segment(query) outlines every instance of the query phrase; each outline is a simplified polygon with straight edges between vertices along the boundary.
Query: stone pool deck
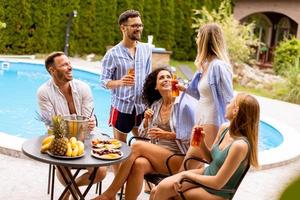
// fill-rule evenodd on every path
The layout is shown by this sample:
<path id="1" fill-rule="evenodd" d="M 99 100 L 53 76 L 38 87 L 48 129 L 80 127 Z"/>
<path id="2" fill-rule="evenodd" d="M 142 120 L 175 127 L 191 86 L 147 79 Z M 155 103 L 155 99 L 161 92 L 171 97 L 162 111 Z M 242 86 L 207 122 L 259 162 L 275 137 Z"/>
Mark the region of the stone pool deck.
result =
<path id="1" fill-rule="evenodd" d="M 0 199 L 10 199 L 14 200 L 25 199 L 50 199 L 46 192 L 48 169 L 48 165 L 28 159 L 20 153 L 21 145 L 23 140 L 18 138 L 12 138 L 4 134 L 0 134 L 0 177 L 2 177 L 0 184 Z M 252 170 L 247 174 L 238 191 L 234 199 L 247 200 L 275 200 L 289 183 L 300 176 L 300 159 L 299 156 L 280 163 L 280 165 L 275 164 L 266 169 L 256 171 Z M 300 106 L 267 98 L 257 97 L 261 106 L 261 110 L 262 116 L 266 116 L 271 118 L 278 122 L 283 122 L 289 127 L 296 131 L 300 136 L 300 125 L 299 121 L 300 111 Z M 71 62 L 76 66 L 90 67 L 92 71 L 95 70 L 101 70 L 98 63 L 85 61 L 78 59 L 71 59 Z M 105 189 L 112 180 L 113 174 L 109 173 L 104 182 L 103 188 Z M 55 192 L 56 196 L 60 193 L 62 188 L 60 184 L 56 184 L 56 188 Z M 143 193 L 137 198 L 143 200 L 148 199 L 148 195 Z M 87 197 L 87 199 L 95 196 L 93 187 Z M 299 147 L 291 147 L 291 152 L 295 148 L 299 149 Z M 42 62 L 41 59 L 33 62 Z M 279 156 L 284 156 L 284 152 Z M 9 154 L 9 156 L 3 154 Z M 14 149 L 13 151 L 9 149 Z"/>

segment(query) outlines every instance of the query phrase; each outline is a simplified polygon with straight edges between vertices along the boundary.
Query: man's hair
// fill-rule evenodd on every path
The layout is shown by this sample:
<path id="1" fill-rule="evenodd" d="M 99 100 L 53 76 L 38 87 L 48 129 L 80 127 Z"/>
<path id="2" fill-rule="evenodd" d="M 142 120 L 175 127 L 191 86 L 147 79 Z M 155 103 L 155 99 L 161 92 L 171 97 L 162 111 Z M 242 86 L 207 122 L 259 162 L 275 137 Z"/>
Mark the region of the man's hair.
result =
<path id="1" fill-rule="evenodd" d="M 52 52 L 50 55 L 49 54 L 45 60 L 45 65 L 48 72 L 50 73 L 49 70 L 50 67 L 53 66 L 54 66 L 54 59 L 59 56 L 64 55 L 65 55 L 64 52 Z"/>
<path id="2" fill-rule="evenodd" d="M 128 21 L 128 17 L 129 18 L 141 17 L 140 13 L 138 11 L 134 10 L 128 10 L 124 12 L 119 16 L 118 22 L 120 26 L 121 25 L 127 22 Z"/>

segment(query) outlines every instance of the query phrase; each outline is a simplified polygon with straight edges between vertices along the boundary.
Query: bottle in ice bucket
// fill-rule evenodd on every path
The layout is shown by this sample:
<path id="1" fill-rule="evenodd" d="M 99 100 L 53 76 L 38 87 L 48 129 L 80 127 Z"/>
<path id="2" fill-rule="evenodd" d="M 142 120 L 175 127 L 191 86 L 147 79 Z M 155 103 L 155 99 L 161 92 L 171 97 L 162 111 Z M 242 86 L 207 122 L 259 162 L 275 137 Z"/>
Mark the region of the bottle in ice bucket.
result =
<path id="1" fill-rule="evenodd" d="M 201 131 L 203 131 L 203 128 L 198 126 L 199 127 L 195 127 L 194 130 L 193 139 L 192 137 L 191 145 L 195 147 L 199 146 L 202 138 L 203 138 Z"/>
<path id="2" fill-rule="evenodd" d="M 177 81 L 176 76 L 177 75 L 173 74 L 173 77 L 171 81 L 172 87 L 172 96 L 175 97 L 179 96 L 179 90 L 176 85 L 177 83 L 178 85 L 178 79 Z"/>

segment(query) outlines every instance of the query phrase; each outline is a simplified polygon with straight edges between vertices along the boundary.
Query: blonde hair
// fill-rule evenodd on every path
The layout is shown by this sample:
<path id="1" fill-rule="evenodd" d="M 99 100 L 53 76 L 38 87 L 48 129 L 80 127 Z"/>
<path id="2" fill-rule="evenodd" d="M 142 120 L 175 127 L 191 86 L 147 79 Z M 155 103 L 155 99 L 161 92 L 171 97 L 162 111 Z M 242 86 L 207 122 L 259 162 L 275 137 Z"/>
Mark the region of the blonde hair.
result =
<path id="1" fill-rule="evenodd" d="M 234 136 L 241 136 L 241 135 L 247 138 L 250 144 L 250 157 L 249 157 L 251 165 L 257 168 L 259 166 L 258 161 L 258 131 L 259 123 L 260 109 L 258 101 L 252 96 L 248 94 L 244 93 L 241 93 L 236 96 L 236 101 L 238 108 L 239 106 L 237 114 L 233 117 L 233 118 L 230 124 L 229 129 L 230 133 Z"/>
<path id="2" fill-rule="evenodd" d="M 224 61 L 228 63 L 230 63 L 227 52 L 226 48 L 226 44 L 224 39 L 223 32 L 221 28 L 218 24 L 214 23 L 209 23 L 199 28 L 197 39 L 196 44 L 197 42 L 197 55 L 195 61 L 195 66 L 200 67 L 205 61 L 209 56 L 215 56 L 219 59 Z"/>

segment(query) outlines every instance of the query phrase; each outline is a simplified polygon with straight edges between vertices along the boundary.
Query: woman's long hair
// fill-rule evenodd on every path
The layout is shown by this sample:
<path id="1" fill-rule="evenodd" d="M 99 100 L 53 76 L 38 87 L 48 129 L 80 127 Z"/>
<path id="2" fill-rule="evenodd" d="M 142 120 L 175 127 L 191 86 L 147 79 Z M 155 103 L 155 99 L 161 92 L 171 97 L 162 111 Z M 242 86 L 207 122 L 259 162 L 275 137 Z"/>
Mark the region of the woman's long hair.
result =
<path id="1" fill-rule="evenodd" d="M 233 118 L 230 124 L 229 129 L 230 133 L 234 136 L 241 136 L 241 135 L 247 138 L 250 144 L 250 164 L 255 167 L 258 167 L 258 133 L 259 123 L 260 109 L 258 101 L 252 96 L 248 94 L 244 93 L 241 93 L 237 95 L 236 100 L 236 104 L 237 104 L 239 108 L 237 113 Z"/>
<path id="2" fill-rule="evenodd" d="M 224 39 L 223 32 L 221 28 L 218 24 L 214 23 L 208 23 L 199 28 L 197 39 L 196 44 L 197 42 L 197 54 L 195 62 L 195 65 L 199 68 L 206 60 L 209 56 L 215 56 L 219 59 L 224 61 L 228 63 L 230 63 L 227 52 L 226 48 L 226 44 Z"/>
<path id="3" fill-rule="evenodd" d="M 149 74 L 146 79 L 143 86 L 142 97 L 145 104 L 149 107 L 156 101 L 163 97 L 162 96 L 157 89 L 156 91 L 156 87 L 157 77 L 160 71 L 166 70 L 167 71 L 172 75 L 172 74 L 169 69 L 165 67 L 161 67 L 156 69 Z"/>

